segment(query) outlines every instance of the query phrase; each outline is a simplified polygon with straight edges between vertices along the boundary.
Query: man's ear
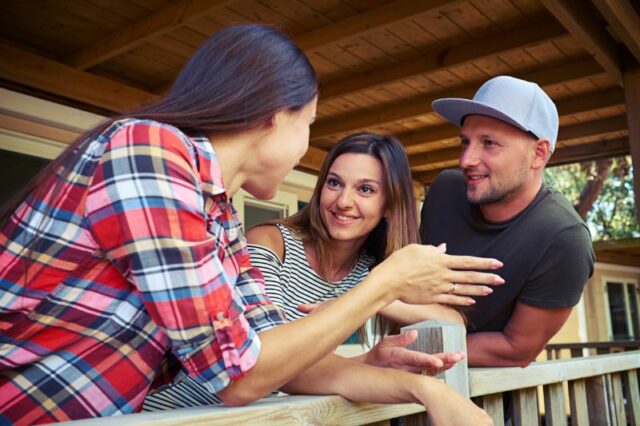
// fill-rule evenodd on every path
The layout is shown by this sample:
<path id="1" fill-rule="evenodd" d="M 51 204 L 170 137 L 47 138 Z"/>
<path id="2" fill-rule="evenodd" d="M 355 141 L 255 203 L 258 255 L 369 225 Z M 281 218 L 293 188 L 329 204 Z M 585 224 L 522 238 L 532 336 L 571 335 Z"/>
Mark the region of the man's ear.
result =
<path id="1" fill-rule="evenodd" d="M 548 140 L 544 139 L 539 139 L 534 142 L 535 143 L 534 152 L 534 158 L 532 166 L 537 169 L 542 168 L 546 165 L 551 155 L 550 144 Z"/>

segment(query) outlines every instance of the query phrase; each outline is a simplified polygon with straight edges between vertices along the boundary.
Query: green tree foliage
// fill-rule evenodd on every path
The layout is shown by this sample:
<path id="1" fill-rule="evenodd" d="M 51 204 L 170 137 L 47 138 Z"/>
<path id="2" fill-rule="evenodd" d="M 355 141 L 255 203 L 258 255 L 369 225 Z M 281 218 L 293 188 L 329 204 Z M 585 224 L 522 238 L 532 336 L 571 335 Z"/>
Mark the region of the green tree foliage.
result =
<path id="1" fill-rule="evenodd" d="M 588 213 L 586 219 L 594 240 L 601 240 L 640 237 L 640 228 L 636 218 L 633 185 L 633 170 L 630 156 L 614 158 L 608 177 L 597 199 Z M 564 194 L 576 206 L 582 190 L 595 173 L 595 162 L 578 163 L 546 168 L 544 177 L 545 183 L 555 188 Z"/>

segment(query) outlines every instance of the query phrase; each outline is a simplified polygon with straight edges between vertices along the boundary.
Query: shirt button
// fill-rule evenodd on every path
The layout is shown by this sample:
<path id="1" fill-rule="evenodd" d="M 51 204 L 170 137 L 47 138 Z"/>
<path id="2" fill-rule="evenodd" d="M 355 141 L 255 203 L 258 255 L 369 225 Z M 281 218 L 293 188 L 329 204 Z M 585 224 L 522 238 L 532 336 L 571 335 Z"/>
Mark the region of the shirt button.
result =
<path id="1" fill-rule="evenodd" d="M 228 236 L 229 240 L 233 240 L 237 239 L 238 233 L 236 229 L 237 228 L 232 228 L 228 230 Z"/>

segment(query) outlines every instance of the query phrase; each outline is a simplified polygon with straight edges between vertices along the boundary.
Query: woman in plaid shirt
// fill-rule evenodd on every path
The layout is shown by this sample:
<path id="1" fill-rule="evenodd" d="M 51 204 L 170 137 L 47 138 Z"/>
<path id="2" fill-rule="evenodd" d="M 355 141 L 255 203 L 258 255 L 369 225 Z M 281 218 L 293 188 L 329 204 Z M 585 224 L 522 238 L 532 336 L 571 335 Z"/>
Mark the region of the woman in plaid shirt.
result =
<path id="1" fill-rule="evenodd" d="M 288 38 L 272 28 L 259 25 L 239 25 L 217 32 L 193 55 L 165 96 L 136 112 L 111 119 L 83 136 L 47 167 L 0 213 L 0 423 L 33 424 L 137 412 L 149 390 L 172 379 L 180 367 L 228 405 L 244 405 L 289 382 L 291 391 L 304 392 L 304 374 L 342 362 L 326 356 L 371 315 L 397 298 L 410 303 L 470 304 L 470 296 L 483 294 L 479 284 L 496 282 L 496 275 L 456 269 L 492 269 L 499 265 L 493 260 L 444 256 L 428 247 L 407 246 L 375 269 L 362 285 L 315 315 L 287 324 L 265 295 L 262 274 L 250 264 L 245 242 L 230 197 L 241 187 L 260 199 L 271 198 L 287 172 L 299 161 L 308 147 L 309 127 L 315 117 L 317 90 L 316 76 L 306 57 Z M 365 366 L 353 372 L 374 385 L 361 399 L 384 402 L 413 401 L 439 408 L 441 414 L 468 403 L 444 385 L 429 378 Z M 452 282 L 458 283 L 458 295 L 448 294 Z"/>

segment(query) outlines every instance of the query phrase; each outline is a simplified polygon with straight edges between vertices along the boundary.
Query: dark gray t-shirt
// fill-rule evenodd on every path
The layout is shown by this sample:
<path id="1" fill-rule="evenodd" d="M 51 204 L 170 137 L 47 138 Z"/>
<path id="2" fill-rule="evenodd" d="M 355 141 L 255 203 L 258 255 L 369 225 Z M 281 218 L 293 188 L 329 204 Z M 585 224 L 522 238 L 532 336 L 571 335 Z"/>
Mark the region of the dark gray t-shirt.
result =
<path id="1" fill-rule="evenodd" d="M 504 263 L 504 267 L 497 272 L 505 279 L 506 284 L 495 287 L 492 295 L 476 298 L 477 303 L 466 311 L 469 332 L 488 331 L 502 331 L 513 311 L 517 301 L 536 307 L 555 308 L 571 307 L 578 303 L 585 283 L 592 274 L 595 258 L 588 229 L 565 197 L 558 192 L 544 185 L 531 204 L 520 214 L 506 222 L 492 223 L 484 220 L 478 207 L 468 202 L 466 195 L 466 183 L 460 170 L 449 170 L 440 174 L 430 188 L 422 210 L 421 237 L 424 244 L 436 245 L 446 242 L 448 254 L 496 258 Z"/>

